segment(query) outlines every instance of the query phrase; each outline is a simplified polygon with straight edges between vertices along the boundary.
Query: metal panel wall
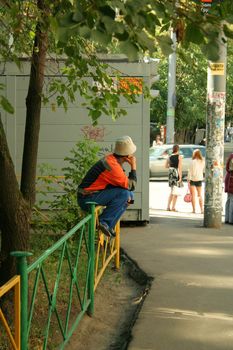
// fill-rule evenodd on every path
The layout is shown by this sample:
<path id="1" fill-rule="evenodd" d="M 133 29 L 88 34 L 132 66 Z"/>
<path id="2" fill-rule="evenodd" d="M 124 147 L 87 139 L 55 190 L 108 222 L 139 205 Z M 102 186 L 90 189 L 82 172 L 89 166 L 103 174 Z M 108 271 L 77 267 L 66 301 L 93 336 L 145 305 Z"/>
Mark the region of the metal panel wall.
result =
<path id="1" fill-rule="evenodd" d="M 137 146 L 137 153 L 136 151 L 138 182 L 135 197 L 135 204 L 129 207 L 125 215 L 125 220 L 149 221 L 149 123 L 150 121 L 149 109 L 150 100 L 145 100 L 142 94 L 137 97 L 138 103 L 132 105 L 122 100 L 121 107 L 125 108 L 127 112 L 126 116 L 114 121 L 110 118 L 104 115 L 100 118 L 97 126 L 93 128 L 87 110 L 81 106 L 81 102 L 69 105 L 66 113 L 63 108 L 58 108 L 54 111 L 48 106 L 42 107 L 40 137 L 38 160 L 38 164 L 43 163 L 48 163 L 57 168 L 58 175 L 61 175 L 61 168 L 65 166 L 64 158 L 69 152 L 78 140 L 82 139 L 86 135 L 95 139 L 101 146 L 101 153 L 104 154 L 113 150 L 115 140 L 119 137 L 126 134 L 131 136 Z M 6 116 L 5 121 L 6 131 L 12 157 L 16 167 L 16 173 L 20 175 L 26 110 L 25 101 L 27 93 L 29 78 L 29 63 L 25 62 L 23 65 L 23 71 L 19 72 L 13 64 L 8 64 L 5 78 L 6 84 L 6 94 L 15 109 L 15 116 Z M 140 77 L 149 86 L 150 76 L 156 74 L 156 65 L 154 62 L 148 63 L 137 63 L 115 62 L 110 64 L 124 75 Z"/>

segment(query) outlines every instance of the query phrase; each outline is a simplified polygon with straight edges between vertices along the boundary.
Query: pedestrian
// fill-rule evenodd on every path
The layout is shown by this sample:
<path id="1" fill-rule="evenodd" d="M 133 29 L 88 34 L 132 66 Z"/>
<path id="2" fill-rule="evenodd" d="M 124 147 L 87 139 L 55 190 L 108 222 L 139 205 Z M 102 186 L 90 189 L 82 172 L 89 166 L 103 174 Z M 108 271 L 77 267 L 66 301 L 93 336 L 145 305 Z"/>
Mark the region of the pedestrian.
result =
<path id="1" fill-rule="evenodd" d="M 225 142 L 231 142 L 230 130 L 231 128 L 231 123 L 228 123 L 225 129 Z"/>
<path id="2" fill-rule="evenodd" d="M 228 157 L 226 165 L 226 169 L 225 182 L 224 180 L 225 186 L 225 191 L 227 194 L 227 199 L 225 207 L 225 223 L 233 224 L 233 153 Z"/>
<path id="3" fill-rule="evenodd" d="M 154 146 L 163 145 L 163 143 L 160 136 L 161 135 L 157 135 L 155 140 L 153 142 L 153 148 Z"/>
<path id="4" fill-rule="evenodd" d="M 229 136 L 228 129 L 229 128 L 225 127 L 224 132 L 224 142 L 229 142 Z"/>
<path id="5" fill-rule="evenodd" d="M 133 203 L 133 192 L 137 181 L 136 174 L 136 158 L 134 154 L 136 150 L 136 146 L 129 136 L 123 136 L 116 140 L 115 145 L 114 152 L 97 161 L 89 170 L 78 187 L 77 197 L 79 206 L 85 211 L 89 210 L 88 202 L 94 202 L 97 204 L 105 207 L 99 217 L 99 229 L 107 236 L 111 238 L 115 236 L 114 227 L 126 209 L 129 204 Z M 123 168 L 123 163 L 128 163 L 132 169 L 127 176 Z"/>
<path id="6" fill-rule="evenodd" d="M 206 138 L 204 138 L 200 141 L 199 145 L 201 145 L 205 146 L 206 144 Z"/>
<path id="7" fill-rule="evenodd" d="M 205 162 L 199 149 L 197 149 L 193 151 L 192 160 L 188 170 L 188 181 L 190 189 L 190 191 L 192 199 L 192 209 L 194 214 L 196 211 L 196 194 L 197 194 L 199 205 L 202 214 L 204 212 L 203 205 L 202 188 L 202 184 L 204 177 Z"/>
<path id="8" fill-rule="evenodd" d="M 231 143 L 233 140 L 233 126 L 232 123 L 229 129 L 229 137 Z"/>
<path id="9" fill-rule="evenodd" d="M 173 148 L 172 154 L 167 158 L 165 166 L 167 168 L 169 168 L 168 177 L 168 182 L 169 186 L 171 189 L 171 191 L 169 195 L 168 200 L 167 210 L 170 211 L 177 211 L 175 207 L 176 205 L 178 193 L 177 192 L 177 188 L 178 186 L 179 188 L 182 183 L 182 155 L 179 154 L 179 145 L 175 144 Z"/>

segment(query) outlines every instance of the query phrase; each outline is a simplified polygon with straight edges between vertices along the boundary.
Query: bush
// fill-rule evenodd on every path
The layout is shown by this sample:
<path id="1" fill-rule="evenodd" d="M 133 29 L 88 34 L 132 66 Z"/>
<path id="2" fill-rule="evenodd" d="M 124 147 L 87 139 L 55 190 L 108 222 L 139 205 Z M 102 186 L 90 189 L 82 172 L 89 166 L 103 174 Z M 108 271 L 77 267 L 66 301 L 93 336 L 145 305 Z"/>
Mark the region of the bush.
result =
<path id="1" fill-rule="evenodd" d="M 46 221 L 46 229 L 55 232 L 59 230 L 66 231 L 70 230 L 83 216 L 83 214 L 77 203 L 77 188 L 85 174 L 93 164 L 97 161 L 98 157 L 99 148 L 94 141 L 85 138 L 84 140 L 77 142 L 74 148 L 70 151 L 71 155 L 64 160 L 68 162 L 68 166 L 62 169 L 63 176 L 58 176 L 54 175 L 56 170 L 47 164 L 43 164 L 39 167 L 40 173 L 37 183 L 37 193 L 43 199 L 40 199 L 34 209 L 33 221 L 35 228 L 40 229 L 45 226 Z M 47 208 L 49 215 L 45 214 L 43 208 Z"/>

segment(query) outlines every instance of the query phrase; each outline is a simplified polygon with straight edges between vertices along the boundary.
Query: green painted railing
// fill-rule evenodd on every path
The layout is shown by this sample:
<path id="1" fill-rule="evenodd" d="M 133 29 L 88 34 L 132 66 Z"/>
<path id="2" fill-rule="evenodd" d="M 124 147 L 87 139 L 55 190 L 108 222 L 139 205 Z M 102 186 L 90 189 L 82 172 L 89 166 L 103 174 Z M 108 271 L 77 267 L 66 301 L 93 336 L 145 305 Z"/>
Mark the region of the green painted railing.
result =
<path id="1" fill-rule="evenodd" d="M 31 254 L 27 252 L 13 252 L 12 255 L 16 257 L 18 273 L 21 277 L 21 350 L 38 348 L 43 349 L 63 349 L 69 340 L 75 329 L 85 313 L 92 315 L 94 311 L 94 278 L 95 256 L 95 205 L 91 204 L 91 213 L 88 215 L 35 261 L 31 265 L 27 266 L 27 257 Z M 46 315 L 44 324 L 37 325 L 35 329 L 41 332 L 39 339 L 42 339 L 40 344 L 29 344 L 33 321 L 39 320 L 44 313 Z M 57 271 L 52 282 L 48 263 L 49 259 L 57 263 Z M 84 276 L 84 284 L 80 286 L 80 273 Z M 55 340 L 59 339 L 59 345 L 55 347 Z M 79 269 L 85 266 L 85 270 L 80 272 Z M 80 262 L 85 257 L 85 261 Z M 41 293 L 43 289 L 44 294 Z M 30 302 L 28 306 L 28 299 Z"/>

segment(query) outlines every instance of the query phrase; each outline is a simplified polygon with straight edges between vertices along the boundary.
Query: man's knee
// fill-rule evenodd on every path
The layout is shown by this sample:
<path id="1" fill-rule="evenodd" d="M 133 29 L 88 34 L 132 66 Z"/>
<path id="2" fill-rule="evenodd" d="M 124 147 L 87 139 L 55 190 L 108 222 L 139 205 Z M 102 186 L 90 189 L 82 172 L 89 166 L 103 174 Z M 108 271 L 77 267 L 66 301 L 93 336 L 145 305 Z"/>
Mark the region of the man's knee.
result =
<path id="1" fill-rule="evenodd" d="M 132 195 L 131 191 L 130 191 L 126 189 L 120 189 L 120 191 L 118 195 L 122 200 L 123 201 L 127 202 L 128 200 L 132 199 Z"/>
<path id="2" fill-rule="evenodd" d="M 78 196 L 77 197 L 77 202 L 81 209 L 86 212 L 90 212 L 90 205 L 86 204 L 86 203 L 83 199 Z"/>

